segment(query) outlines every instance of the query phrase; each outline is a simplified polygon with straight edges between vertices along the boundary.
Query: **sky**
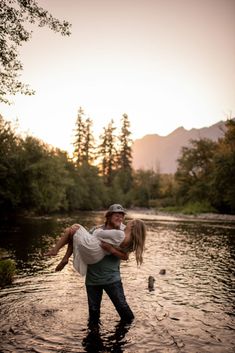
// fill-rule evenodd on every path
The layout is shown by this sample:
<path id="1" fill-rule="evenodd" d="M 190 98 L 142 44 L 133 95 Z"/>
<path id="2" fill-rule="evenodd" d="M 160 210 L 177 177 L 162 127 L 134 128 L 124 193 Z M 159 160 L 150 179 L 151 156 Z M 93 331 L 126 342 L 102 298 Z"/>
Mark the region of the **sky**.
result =
<path id="1" fill-rule="evenodd" d="M 72 25 L 70 37 L 63 37 L 47 28 L 33 27 L 32 39 L 20 48 L 19 53 L 24 68 L 20 80 L 29 84 L 37 93 L 33 96 L 19 95 L 12 97 L 13 105 L 0 104 L 0 113 L 7 120 L 18 122 L 20 132 L 35 136 L 47 143 L 68 151 L 72 151 L 73 133 L 79 107 L 83 108 L 85 115 L 93 120 L 93 131 L 96 139 L 112 119 L 119 130 L 123 113 L 129 116 L 131 136 L 133 140 L 140 138 L 148 134 L 158 134 L 165 137 L 181 125 L 186 129 L 207 127 L 235 115 L 235 0 L 37 0 L 38 4 L 46 9 L 57 19 L 69 21 Z"/>

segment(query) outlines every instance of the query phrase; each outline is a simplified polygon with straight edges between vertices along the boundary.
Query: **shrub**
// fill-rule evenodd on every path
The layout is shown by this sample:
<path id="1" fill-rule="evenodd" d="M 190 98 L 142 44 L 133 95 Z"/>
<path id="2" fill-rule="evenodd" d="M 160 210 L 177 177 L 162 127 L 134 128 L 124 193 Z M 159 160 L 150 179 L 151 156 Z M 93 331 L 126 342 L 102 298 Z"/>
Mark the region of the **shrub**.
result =
<path id="1" fill-rule="evenodd" d="M 213 213 L 217 211 L 206 201 L 198 202 L 200 201 L 198 201 L 196 202 L 187 203 L 183 208 L 183 213 L 186 214 L 191 214 L 193 215 L 201 213 Z"/>
<path id="2" fill-rule="evenodd" d="M 5 260 L 0 260 L 0 287 L 3 287 L 13 282 L 13 276 L 14 278 L 16 268 L 15 263 L 13 260 L 9 259 L 3 259 Z"/>

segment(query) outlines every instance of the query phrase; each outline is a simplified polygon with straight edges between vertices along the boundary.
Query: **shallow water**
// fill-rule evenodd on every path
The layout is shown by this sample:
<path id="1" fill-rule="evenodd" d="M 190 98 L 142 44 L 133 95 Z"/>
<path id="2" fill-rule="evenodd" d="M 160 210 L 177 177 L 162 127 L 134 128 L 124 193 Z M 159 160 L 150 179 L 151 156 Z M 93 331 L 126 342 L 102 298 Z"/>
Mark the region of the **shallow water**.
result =
<path id="1" fill-rule="evenodd" d="M 135 315 L 135 321 L 129 326 L 124 327 L 120 325 L 118 316 L 108 298 L 103 295 L 100 332 L 90 332 L 87 327 L 88 312 L 84 279 L 75 272 L 72 266 L 72 260 L 62 272 L 53 272 L 56 265 L 63 254 L 63 250 L 56 258 L 46 258 L 41 255 L 55 240 L 63 227 L 78 220 L 78 218 L 36 218 L 16 220 L 9 227 L 9 222 L 1 223 L 0 247 L 6 250 L 11 257 L 16 261 L 18 273 L 12 285 L 0 290 L 0 313 L 1 317 L 0 332 L 0 352 L 39 352 L 43 353 L 56 352 L 108 352 L 169 353 L 173 352 L 192 353 L 235 353 L 235 319 L 234 314 L 235 274 L 235 223 L 185 221 L 177 218 L 146 217 L 148 233 L 144 263 L 139 270 L 132 255 L 128 262 L 122 262 L 121 270 L 126 297 Z M 80 213 L 79 218 L 81 223 L 88 226 L 102 222 L 103 216 L 99 213 Z M 148 278 L 150 274 L 155 277 L 154 291 L 148 291 Z M 164 268 L 165 274 L 158 273 Z"/>

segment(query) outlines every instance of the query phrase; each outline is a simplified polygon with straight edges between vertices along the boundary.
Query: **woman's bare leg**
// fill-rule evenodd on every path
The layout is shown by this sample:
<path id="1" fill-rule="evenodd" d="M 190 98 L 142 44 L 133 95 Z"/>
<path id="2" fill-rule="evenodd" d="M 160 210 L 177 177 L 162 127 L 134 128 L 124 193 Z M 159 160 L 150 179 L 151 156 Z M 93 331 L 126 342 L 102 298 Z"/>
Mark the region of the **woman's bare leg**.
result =
<path id="1" fill-rule="evenodd" d="M 70 240 L 72 235 L 71 236 L 71 231 L 70 227 L 68 228 L 66 228 L 64 232 L 60 238 L 57 242 L 55 246 L 44 255 L 49 256 L 56 256 L 61 248 L 67 244 L 68 244 Z"/>
<path id="2" fill-rule="evenodd" d="M 72 255 L 73 251 L 73 244 L 70 240 L 67 247 L 67 250 L 64 256 L 58 265 L 56 266 L 55 271 L 61 271 L 67 264 L 71 255 Z"/>
<path id="3" fill-rule="evenodd" d="M 55 271 L 61 271 L 65 266 L 68 262 L 70 256 L 72 255 L 73 251 L 73 236 L 78 229 L 80 228 L 80 224 L 74 224 L 70 227 L 66 228 L 60 239 L 59 239 L 54 247 L 45 254 L 47 256 L 55 256 L 61 248 L 67 244 L 68 244 L 66 253 L 56 268 Z"/>

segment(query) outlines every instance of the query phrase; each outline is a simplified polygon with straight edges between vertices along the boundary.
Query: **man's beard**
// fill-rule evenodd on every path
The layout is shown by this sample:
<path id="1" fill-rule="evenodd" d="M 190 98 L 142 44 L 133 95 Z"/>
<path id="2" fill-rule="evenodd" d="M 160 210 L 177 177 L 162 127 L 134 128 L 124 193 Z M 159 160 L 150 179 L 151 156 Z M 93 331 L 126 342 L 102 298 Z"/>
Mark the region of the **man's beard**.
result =
<path id="1" fill-rule="evenodd" d="M 109 226 L 115 229 L 119 229 L 120 227 L 121 221 L 118 225 L 111 221 L 109 223 Z"/>

